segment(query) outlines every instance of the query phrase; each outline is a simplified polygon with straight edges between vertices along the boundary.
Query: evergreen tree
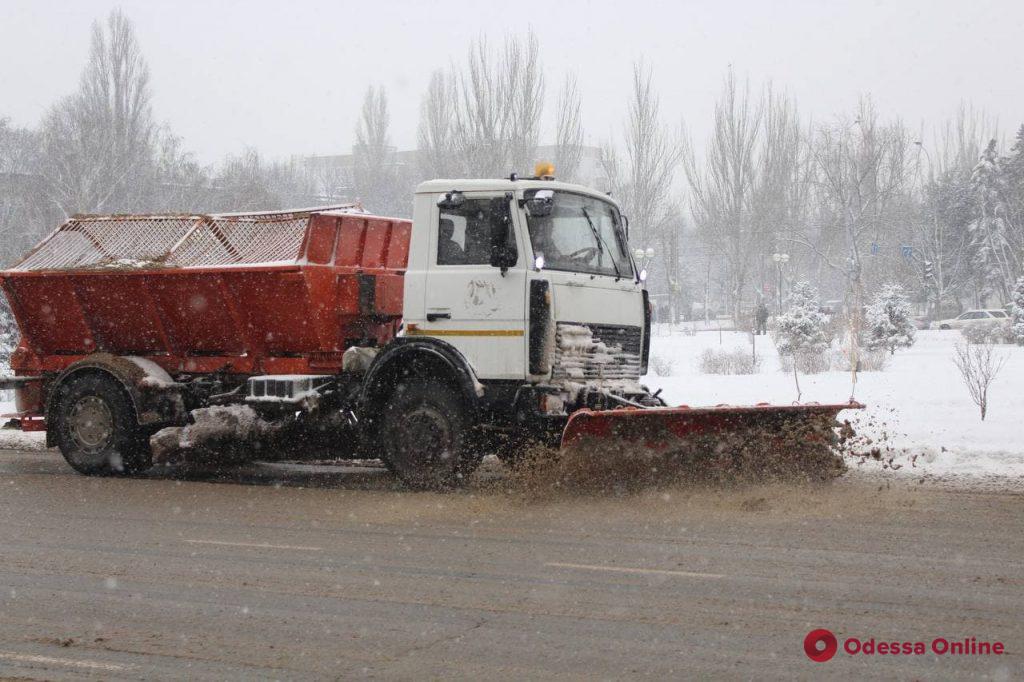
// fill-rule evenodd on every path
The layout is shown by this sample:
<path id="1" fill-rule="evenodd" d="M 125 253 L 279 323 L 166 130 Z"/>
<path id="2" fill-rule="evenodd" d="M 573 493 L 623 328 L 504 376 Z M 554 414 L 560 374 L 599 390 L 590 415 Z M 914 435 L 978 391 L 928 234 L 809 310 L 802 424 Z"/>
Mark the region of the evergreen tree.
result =
<path id="1" fill-rule="evenodd" d="M 809 371 L 815 355 L 819 355 L 827 349 L 829 344 L 826 332 L 827 319 L 821 310 L 817 291 L 807 282 L 801 281 L 794 284 L 791 291 L 788 309 L 777 319 L 776 340 L 778 352 L 783 356 L 790 356 L 792 363 L 792 371 L 799 401 L 802 395 L 798 375 L 799 370 Z"/>
<path id="2" fill-rule="evenodd" d="M 891 284 L 883 287 L 866 310 L 866 317 L 868 337 L 867 344 L 870 349 L 887 349 L 892 355 L 897 348 L 913 346 L 916 329 L 913 323 L 911 305 L 902 288 L 897 284 Z"/>
<path id="3" fill-rule="evenodd" d="M 1009 297 L 1012 285 L 1024 267 L 1024 181 L 1024 127 L 1022 127 L 1008 156 L 999 156 L 995 140 L 991 140 L 972 172 L 971 184 L 975 199 L 976 217 L 971 226 L 972 246 L 976 249 L 973 266 L 977 272 L 983 298 L 998 293 L 1004 300 Z"/>
<path id="4" fill-rule="evenodd" d="M 785 313 L 779 316 L 777 323 L 777 340 L 779 353 L 783 355 L 794 355 L 806 353 L 821 353 L 828 347 L 826 332 L 826 317 L 821 311 L 817 291 L 807 282 L 797 282 L 793 286 L 790 296 L 789 306 Z"/>
<path id="5" fill-rule="evenodd" d="M 1012 336 L 1018 345 L 1024 345 L 1024 275 L 1017 280 L 1014 290 L 1011 313 L 1012 317 Z"/>

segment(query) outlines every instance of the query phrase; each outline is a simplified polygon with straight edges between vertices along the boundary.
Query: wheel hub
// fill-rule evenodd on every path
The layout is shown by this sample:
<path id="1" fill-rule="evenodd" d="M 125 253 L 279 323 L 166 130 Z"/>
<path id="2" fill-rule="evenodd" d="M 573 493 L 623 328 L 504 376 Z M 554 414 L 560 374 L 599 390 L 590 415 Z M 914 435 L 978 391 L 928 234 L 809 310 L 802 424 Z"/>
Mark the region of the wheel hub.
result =
<path id="1" fill-rule="evenodd" d="M 106 401 L 97 396 L 85 396 L 78 400 L 71 409 L 68 418 L 68 425 L 70 434 L 80 448 L 87 452 L 94 453 L 103 449 L 110 443 L 114 430 L 114 423 L 112 411 Z"/>
<path id="2" fill-rule="evenodd" d="M 403 433 L 404 449 L 408 455 L 426 460 L 438 459 L 443 460 L 450 456 L 452 444 L 452 435 L 447 421 L 444 416 L 427 407 L 421 407 L 408 415 Z"/>

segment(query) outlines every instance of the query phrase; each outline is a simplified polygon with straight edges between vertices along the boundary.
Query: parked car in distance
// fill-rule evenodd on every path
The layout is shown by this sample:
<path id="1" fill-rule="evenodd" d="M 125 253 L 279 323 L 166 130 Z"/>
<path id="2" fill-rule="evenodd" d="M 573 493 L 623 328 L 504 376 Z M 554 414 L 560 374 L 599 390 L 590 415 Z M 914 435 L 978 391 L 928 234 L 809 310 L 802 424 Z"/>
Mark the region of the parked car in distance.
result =
<path id="1" fill-rule="evenodd" d="M 1002 321 L 1008 319 L 1007 311 L 1000 309 L 978 309 L 966 311 L 957 317 L 953 318 L 934 321 L 931 324 L 931 329 L 947 330 L 954 329 L 962 329 L 969 326 L 988 323 L 995 321 Z"/>

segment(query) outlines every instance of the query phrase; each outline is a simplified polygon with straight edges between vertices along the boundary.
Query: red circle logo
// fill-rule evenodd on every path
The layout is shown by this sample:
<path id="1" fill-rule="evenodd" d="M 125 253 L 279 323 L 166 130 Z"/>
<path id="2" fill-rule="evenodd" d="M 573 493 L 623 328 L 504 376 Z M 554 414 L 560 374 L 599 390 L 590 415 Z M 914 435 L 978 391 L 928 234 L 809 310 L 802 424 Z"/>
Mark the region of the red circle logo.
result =
<path id="1" fill-rule="evenodd" d="M 806 654 L 812 661 L 819 662 L 824 662 L 829 660 L 836 654 L 838 647 L 838 643 L 834 634 L 830 631 L 826 629 L 816 629 L 809 632 L 805 638 L 804 643 L 804 650 Z"/>

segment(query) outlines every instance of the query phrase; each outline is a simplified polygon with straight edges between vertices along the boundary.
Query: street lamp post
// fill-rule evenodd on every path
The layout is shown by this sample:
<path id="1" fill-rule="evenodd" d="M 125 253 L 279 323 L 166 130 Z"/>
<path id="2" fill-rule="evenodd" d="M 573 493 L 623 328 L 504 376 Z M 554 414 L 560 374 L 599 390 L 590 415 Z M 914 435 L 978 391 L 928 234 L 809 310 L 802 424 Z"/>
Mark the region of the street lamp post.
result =
<path id="1" fill-rule="evenodd" d="M 644 248 L 639 247 L 634 250 L 633 254 L 636 265 L 639 269 L 638 275 L 642 283 L 645 282 L 648 275 L 647 268 L 652 261 L 655 255 L 655 251 L 652 247 Z"/>
<path id="2" fill-rule="evenodd" d="M 655 250 L 649 246 L 647 249 L 637 247 L 634 252 L 634 258 L 644 279 L 646 279 L 646 268 L 649 266 L 655 255 Z"/>
<path id="3" fill-rule="evenodd" d="M 777 267 L 778 280 L 777 287 L 777 299 L 778 313 L 782 314 L 782 300 L 783 272 L 783 266 L 789 261 L 789 254 L 776 252 L 772 256 L 772 260 L 776 263 Z"/>

